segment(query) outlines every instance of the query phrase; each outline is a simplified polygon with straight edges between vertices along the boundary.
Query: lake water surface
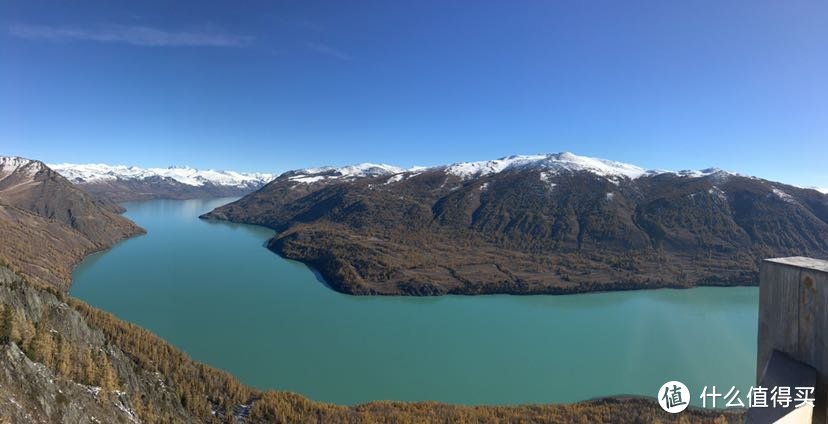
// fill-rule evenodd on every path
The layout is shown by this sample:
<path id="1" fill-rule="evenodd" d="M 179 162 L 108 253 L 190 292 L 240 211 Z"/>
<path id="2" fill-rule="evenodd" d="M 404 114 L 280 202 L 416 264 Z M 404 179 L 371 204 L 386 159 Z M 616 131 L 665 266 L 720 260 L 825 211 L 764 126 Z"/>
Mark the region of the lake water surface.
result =
<path id="1" fill-rule="evenodd" d="M 741 387 L 743 396 L 755 377 L 758 289 L 742 287 L 620 292 L 562 296 L 449 296 L 433 298 L 347 296 L 328 289 L 304 265 L 283 259 L 263 246 L 273 232 L 261 227 L 198 220 L 197 216 L 233 199 L 177 201 L 161 200 L 125 204 L 128 216 L 149 233 L 120 243 L 110 250 L 88 257 L 75 271 L 71 294 L 150 330 L 180 348 L 195 359 L 228 371 L 253 387 L 295 391 L 316 400 L 348 404 L 377 400 L 430 400 L 470 404 L 499 404 L 571 402 L 615 394 L 654 395 L 666 380 L 682 380 L 696 397 L 703 386 Z"/>

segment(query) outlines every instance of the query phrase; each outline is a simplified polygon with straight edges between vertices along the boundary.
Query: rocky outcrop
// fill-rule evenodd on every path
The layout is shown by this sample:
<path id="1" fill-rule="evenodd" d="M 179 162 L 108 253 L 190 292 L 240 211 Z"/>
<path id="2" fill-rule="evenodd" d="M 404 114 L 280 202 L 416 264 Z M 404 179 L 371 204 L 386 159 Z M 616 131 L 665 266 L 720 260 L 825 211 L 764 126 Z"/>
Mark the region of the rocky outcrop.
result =
<path id="1" fill-rule="evenodd" d="M 100 404 L 95 394 L 98 388 L 90 387 L 59 379 L 46 366 L 30 361 L 15 343 L 0 345 L 0 389 L 6 399 L 0 400 L 0 416 L 17 423 L 32 422 L 47 422 L 73 424 L 80 423 L 127 422 L 135 417 L 128 405 L 120 405 L 123 410 Z"/>
<path id="2" fill-rule="evenodd" d="M 84 423 L 140 423 L 136 409 L 157 408 L 167 413 L 178 422 L 195 422 L 180 405 L 174 390 L 164 386 L 164 377 L 140 368 L 128 355 L 109 342 L 101 330 L 89 326 L 85 317 L 70 304 L 63 300 L 60 293 L 38 288 L 28 283 L 5 267 L 0 266 L 0 310 L 12 317 L 10 321 L 0 323 L 3 328 L 11 322 L 13 327 L 11 340 L 0 340 L 0 416 L 15 422 Z M 115 374 L 115 386 L 101 388 L 99 375 L 110 370 Z M 83 363 L 85 355 L 96 358 L 96 363 Z"/>

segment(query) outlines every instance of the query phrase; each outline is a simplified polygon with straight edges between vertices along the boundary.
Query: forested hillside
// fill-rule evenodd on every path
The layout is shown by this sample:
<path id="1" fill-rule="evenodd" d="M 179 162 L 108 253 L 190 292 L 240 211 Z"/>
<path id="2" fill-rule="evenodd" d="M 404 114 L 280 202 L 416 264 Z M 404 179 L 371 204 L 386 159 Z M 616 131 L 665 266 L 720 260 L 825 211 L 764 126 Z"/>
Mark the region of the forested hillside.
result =
<path id="1" fill-rule="evenodd" d="M 800 255 L 828 259 L 828 194 L 719 170 L 669 172 L 644 170 L 630 165 L 566 153 L 501 159 L 398 172 L 391 171 L 362 175 L 344 174 L 332 169 L 289 171 L 256 192 L 202 216 L 206 218 L 265 225 L 279 231 L 267 246 L 287 258 L 303 261 L 318 269 L 330 286 L 341 292 L 364 295 L 519 294 L 552 294 L 707 285 L 755 285 L 758 281 L 758 263 L 762 258 Z"/>

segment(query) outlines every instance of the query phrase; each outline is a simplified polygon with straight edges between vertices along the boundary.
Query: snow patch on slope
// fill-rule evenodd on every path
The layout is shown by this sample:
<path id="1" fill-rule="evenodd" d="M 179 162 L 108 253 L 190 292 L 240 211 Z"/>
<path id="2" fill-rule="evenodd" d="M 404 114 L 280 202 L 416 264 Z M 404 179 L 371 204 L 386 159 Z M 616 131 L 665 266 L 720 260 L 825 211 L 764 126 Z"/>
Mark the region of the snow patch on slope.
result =
<path id="1" fill-rule="evenodd" d="M 325 179 L 325 177 L 323 176 L 314 176 L 298 175 L 300 176 L 289 177 L 289 180 L 295 182 L 308 184 L 320 181 Z"/>
<path id="2" fill-rule="evenodd" d="M 650 171 L 651 174 L 670 173 L 682 177 L 694 178 L 698 178 L 712 176 L 716 176 L 725 177 L 733 174 L 733 173 L 717 168 L 708 168 L 701 170 L 692 170 L 670 171 Z"/>
<path id="3" fill-rule="evenodd" d="M 403 179 L 405 175 L 400 175 L 408 171 L 402 168 L 385 164 L 363 163 L 360 164 L 337 167 L 330 166 L 322 167 L 301 169 L 288 172 L 284 174 L 290 181 L 301 183 L 312 183 L 320 181 L 333 180 L 345 180 L 357 178 L 386 176 L 393 175 L 385 184 L 389 184 Z M 398 176 L 399 175 L 399 179 L 393 179 Z"/>
<path id="4" fill-rule="evenodd" d="M 406 174 L 402 173 L 391 176 L 384 184 L 385 185 L 386 185 L 401 181 L 406 178 Z"/>
<path id="5" fill-rule="evenodd" d="M 98 164 L 76 164 L 65 163 L 48 165 L 53 169 L 74 183 L 88 183 L 103 182 L 115 180 L 141 180 L 154 177 L 169 178 L 186 185 L 195 186 L 202 186 L 208 184 L 220 186 L 245 187 L 262 185 L 272 180 L 275 176 L 269 173 L 245 173 L 232 171 L 214 170 L 201 170 L 189 167 L 143 168 L 133 166 Z"/>
<path id="6" fill-rule="evenodd" d="M 792 196 L 785 192 L 779 189 L 773 187 L 772 192 L 775 196 L 784 201 L 790 203 L 794 203 L 796 202 L 794 198 Z"/>
<path id="7" fill-rule="evenodd" d="M 552 180 L 553 174 L 543 171 L 544 172 L 540 172 L 539 177 L 541 181 L 547 184 L 550 190 L 553 189 L 556 185 Z"/>
<path id="8" fill-rule="evenodd" d="M 726 193 L 718 187 L 714 185 L 708 191 L 709 194 L 714 195 L 722 199 L 726 199 Z"/>
<path id="9" fill-rule="evenodd" d="M 360 164 L 337 167 L 328 166 L 324 167 L 311 168 L 301 169 L 293 172 L 297 174 L 312 175 L 325 174 L 330 177 L 343 178 L 349 178 L 368 177 L 388 175 L 401 173 L 406 171 L 406 169 L 386 164 L 362 163 Z"/>

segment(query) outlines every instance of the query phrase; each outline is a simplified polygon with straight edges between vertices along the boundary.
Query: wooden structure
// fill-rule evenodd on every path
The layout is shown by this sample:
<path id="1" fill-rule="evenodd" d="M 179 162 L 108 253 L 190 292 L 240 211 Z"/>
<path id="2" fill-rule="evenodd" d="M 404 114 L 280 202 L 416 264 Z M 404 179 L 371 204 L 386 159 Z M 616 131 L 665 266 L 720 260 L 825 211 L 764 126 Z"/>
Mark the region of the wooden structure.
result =
<path id="1" fill-rule="evenodd" d="M 815 386 L 815 406 L 811 407 L 786 410 L 781 408 L 754 408 L 749 411 L 746 421 L 753 423 L 776 422 L 789 422 L 793 423 L 808 422 L 827 424 L 828 416 L 828 261 L 799 257 L 766 259 L 762 262 L 760 270 L 760 285 L 757 372 L 757 383 L 763 387 L 786 386 L 793 388 L 799 386 Z"/>

